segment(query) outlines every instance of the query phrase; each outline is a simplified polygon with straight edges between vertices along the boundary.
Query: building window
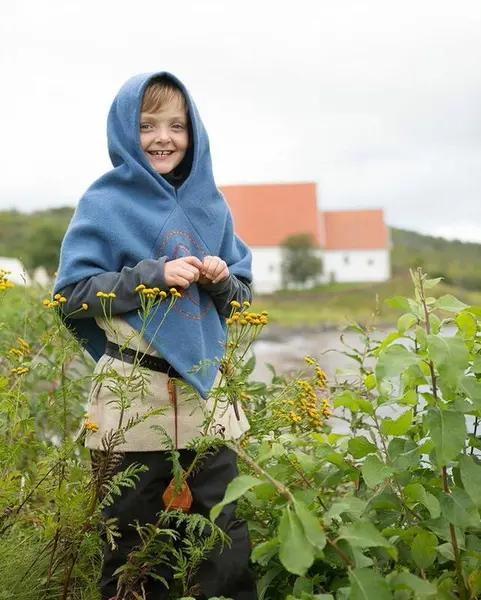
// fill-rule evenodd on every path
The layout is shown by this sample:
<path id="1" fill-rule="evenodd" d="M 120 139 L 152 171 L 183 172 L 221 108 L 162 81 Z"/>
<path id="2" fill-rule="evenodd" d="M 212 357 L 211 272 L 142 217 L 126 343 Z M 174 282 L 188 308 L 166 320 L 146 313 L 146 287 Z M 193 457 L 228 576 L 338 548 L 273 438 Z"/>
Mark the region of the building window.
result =
<path id="1" fill-rule="evenodd" d="M 350 261 L 350 259 L 348 255 L 345 255 L 343 260 L 345 265 L 349 265 Z"/>

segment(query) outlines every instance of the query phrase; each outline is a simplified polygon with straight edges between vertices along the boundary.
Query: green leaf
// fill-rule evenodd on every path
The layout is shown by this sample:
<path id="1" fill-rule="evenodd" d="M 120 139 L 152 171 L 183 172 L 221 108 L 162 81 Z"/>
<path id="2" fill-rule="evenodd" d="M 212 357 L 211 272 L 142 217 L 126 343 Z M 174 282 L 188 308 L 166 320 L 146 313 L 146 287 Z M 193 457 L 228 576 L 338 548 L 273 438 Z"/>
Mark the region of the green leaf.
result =
<path id="1" fill-rule="evenodd" d="M 476 377 L 470 376 L 463 376 L 460 382 L 459 387 L 473 403 L 477 409 L 481 409 L 481 382 L 476 379 Z"/>
<path id="2" fill-rule="evenodd" d="M 353 391 L 346 390 L 339 395 L 334 398 L 333 405 L 334 408 L 343 407 L 347 408 L 353 412 L 357 412 L 359 408 L 358 403 L 358 397 Z"/>
<path id="3" fill-rule="evenodd" d="M 397 419 L 395 420 L 388 418 L 383 419 L 381 423 L 381 432 L 385 435 L 397 436 L 404 435 L 409 429 L 411 425 L 413 417 L 413 410 L 408 410 Z"/>
<path id="4" fill-rule="evenodd" d="M 306 538 L 302 524 L 296 513 L 292 511 L 291 507 L 287 506 L 284 510 L 279 525 L 278 532 L 278 536 L 280 544 L 279 553 L 279 558 L 284 567 L 291 573 L 299 575 L 304 575 L 313 563 L 315 554 L 315 550 Z"/>
<path id="5" fill-rule="evenodd" d="M 430 279 L 426 279 L 423 281 L 423 285 L 424 289 L 429 289 L 433 288 L 440 283 L 443 279 L 443 277 L 439 277 L 437 278 Z"/>
<path id="6" fill-rule="evenodd" d="M 375 388 L 377 384 L 375 374 L 371 373 L 365 377 L 364 382 L 365 385 L 367 390 L 371 390 Z"/>
<path id="7" fill-rule="evenodd" d="M 428 352 L 438 371 L 445 383 L 452 386 L 457 384 L 463 375 L 469 363 L 469 352 L 463 340 L 458 337 L 452 337 L 448 338 L 440 335 L 428 335 Z"/>
<path id="8" fill-rule="evenodd" d="M 379 573 L 369 569 L 354 569 L 349 572 L 349 577 L 351 584 L 351 593 L 349 597 L 350 600 L 392 600 L 392 594 L 385 579 Z"/>
<path id="9" fill-rule="evenodd" d="M 251 557 L 252 562 L 260 564 L 264 566 L 268 564 L 269 560 L 278 552 L 279 541 L 277 537 L 274 537 L 265 542 L 263 542 L 258 545 L 252 550 Z"/>
<path id="10" fill-rule="evenodd" d="M 437 299 L 433 306 L 434 309 L 442 310 L 448 312 L 458 313 L 469 307 L 467 305 L 451 295 L 447 294 Z"/>
<path id="11" fill-rule="evenodd" d="M 336 518 L 339 518 L 343 514 L 348 514 L 353 519 L 360 519 L 366 508 L 366 502 L 355 496 L 347 496 L 333 503 L 329 510 L 323 515 L 323 519 L 331 521 Z"/>
<path id="12" fill-rule="evenodd" d="M 390 442 L 388 448 L 388 454 L 394 468 L 398 471 L 406 471 L 418 465 L 421 451 L 417 444 L 410 439 L 398 438 L 393 438 Z"/>
<path id="13" fill-rule="evenodd" d="M 436 548 L 438 543 L 436 535 L 427 531 L 422 531 L 416 535 L 411 546 L 411 554 L 414 561 L 418 567 L 425 569 L 431 566 L 435 561 L 437 554 Z"/>
<path id="14" fill-rule="evenodd" d="M 476 335 L 477 329 L 477 322 L 473 315 L 468 312 L 464 311 L 457 316 L 455 321 L 459 329 L 464 335 L 464 337 L 468 339 L 472 339 Z"/>
<path id="15" fill-rule="evenodd" d="M 472 369 L 473 373 L 477 374 L 481 374 L 481 354 L 476 354 L 478 355 L 475 355 L 473 360 Z"/>
<path id="16" fill-rule="evenodd" d="M 374 409 L 373 405 L 369 401 L 362 398 L 358 398 L 358 403 L 360 411 L 366 414 L 373 416 L 374 414 Z"/>
<path id="17" fill-rule="evenodd" d="M 368 522 L 357 522 L 341 526 L 339 530 L 339 538 L 344 539 L 349 542 L 351 546 L 360 548 L 379 547 L 391 548 L 392 544 L 380 533 L 372 523 Z"/>
<path id="18" fill-rule="evenodd" d="M 296 501 L 294 505 L 294 510 L 304 529 L 305 538 L 319 551 L 325 547 L 326 543 L 326 536 L 320 521 L 308 508 L 303 502 Z"/>
<path id="19" fill-rule="evenodd" d="M 472 457 L 463 454 L 460 459 L 460 469 L 461 479 L 465 490 L 478 508 L 481 508 L 481 466 L 477 463 L 476 463 Z"/>
<path id="20" fill-rule="evenodd" d="M 214 522 L 224 507 L 242 496 L 249 490 L 260 485 L 264 482 L 250 475 L 242 475 L 231 481 L 228 485 L 223 500 L 212 508 L 210 512 L 210 519 Z"/>
<path id="21" fill-rule="evenodd" d="M 435 447 L 437 460 L 440 465 L 445 465 L 455 458 L 461 452 L 464 447 L 465 441 L 467 435 L 466 424 L 464 415 L 453 411 L 443 411 L 436 407 L 432 407 L 427 410 L 425 418 L 425 424 L 430 434 Z"/>
<path id="22" fill-rule="evenodd" d="M 380 484 L 385 479 L 392 474 L 392 469 L 391 469 L 382 463 L 378 456 L 372 454 L 367 457 L 362 466 L 362 474 L 368 488 L 373 488 Z"/>
<path id="23" fill-rule="evenodd" d="M 434 584 L 418 577 L 411 573 L 405 572 L 395 573 L 389 582 L 392 588 L 396 590 L 409 589 L 413 591 L 417 598 L 422 599 L 432 597 L 437 595 L 437 589 Z"/>
<path id="24" fill-rule="evenodd" d="M 411 389 L 409 389 L 398 402 L 402 405 L 417 406 L 419 401 L 418 399 L 418 395 L 415 390 Z"/>
<path id="25" fill-rule="evenodd" d="M 383 379 L 395 377 L 399 376 L 405 369 L 413 365 L 419 364 L 420 358 L 411 352 L 405 347 L 398 344 L 394 344 L 382 352 L 376 364 L 376 377 L 378 382 Z"/>
<path id="26" fill-rule="evenodd" d="M 419 483 L 408 484 L 404 489 L 404 492 L 409 499 L 418 502 L 427 508 L 430 514 L 431 518 L 435 519 L 440 516 L 440 505 L 438 499 L 432 494 L 426 491 L 423 485 Z"/>
<path id="27" fill-rule="evenodd" d="M 373 444 L 364 436 L 358 436 L 349 440 L 348 445 L 348 451 L 354 458 L 359 459 L 369 454 L 377 452 L 377 447 Z"/>
<path id="28" fill-rule="evenodd" d="M 411 306 L 407 297 L 396 296 L 392 298 L 387 300 L 386 299 L 386 303 L 394 308 L 398 309 L 406 313 L 411 312 Z"/>
<path id="29" fill-rule="evenodd" d="M 409 329 L 417 322 L 417 317 L 412 314 L 408 313 L 402 315 L 397 322 L 397 327 L 398 331 L 402 336 Z"/>
<path id="30" fill-rule="evenodd" d="M 454 488 L 451 493 L 442 495 L 440 503 L 443 516 L 451 523 L 462 528 L 475 527 L 479 526 L 480 522 L 479 512 L 476 506 L 468 495 L 465 490 L 458 488 Z"/>

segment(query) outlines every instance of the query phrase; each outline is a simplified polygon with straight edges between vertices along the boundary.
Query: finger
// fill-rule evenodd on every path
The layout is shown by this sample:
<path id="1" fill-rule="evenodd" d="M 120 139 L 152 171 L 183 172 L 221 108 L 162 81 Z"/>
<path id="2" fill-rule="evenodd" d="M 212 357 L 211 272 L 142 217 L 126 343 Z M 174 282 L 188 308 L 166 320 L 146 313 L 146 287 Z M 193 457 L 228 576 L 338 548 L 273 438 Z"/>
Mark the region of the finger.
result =
<path id="1" fill-rule="evenodd" d="M 214 284 L 224 280 L 228 278 L 230 274 L 229 270 L 226 266 L 222 271 L 213 281 Z"/>
<path id="2" fill-rule="evenodd" d="M 206 256 L 202 264 L 202 272 L 211 279 L 212 272 L 214 265 L 214 257 L 210 256 Z"/>
<path id="3" fill-rule="evenodd" d="M 181 258 L 184 262 L 193 266 L 200 270 L 200 268 L 201 270 L 203 265 L 202 261 L 198 258 L 194 256 L 189 256 Z"/>
<path id="4" fill-rule="evenodd" d="M 212 274 L 212 278 L 214 279 L 218 277 L 226 267 L 227 266 L 225 262 L 219 259 L 215 262 L 215 267 Z"/>
<path id="5" fill-rule="evenodd" d="M 182 273 L 190 273 L 192 276 L 192 282 L 197 281 L 198 281 L 200 274 L 200 270 L 197 268 L 187 263 L 183 263 L 183 269 Z"/>
<path id="6" fill-rule="evenodd" d="M 191 283 L 188 279 L 180 275 L 176 275 L 175 280 L 174 287 L 181 287 L 184 289 L 188 289 Z"/>
<path id="7" fill-rule="evenodd" d="M 179 271 L 178 275 L 189 282 L 190 283 L 196 281 L 196 276 L 198 279 L 198 270 L 197 272 L 192 270 L 185 267 Z"/>

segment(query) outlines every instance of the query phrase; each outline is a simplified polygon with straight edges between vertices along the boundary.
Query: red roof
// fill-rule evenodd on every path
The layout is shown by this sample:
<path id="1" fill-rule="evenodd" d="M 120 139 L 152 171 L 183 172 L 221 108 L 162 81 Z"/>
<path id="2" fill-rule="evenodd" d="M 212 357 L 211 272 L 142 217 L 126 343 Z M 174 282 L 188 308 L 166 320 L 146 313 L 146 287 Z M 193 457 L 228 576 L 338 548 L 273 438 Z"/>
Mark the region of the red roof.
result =
<path id="1" fill-rule="evenodd" d="M 387 249 L 389 246 L 388 231 L 384 221 L 384 215 L 382 210 L 376 210 L 344 211 L 323 212 L 326 236 L 325 250 L 364 250 Z"/>
<path id="2" fill-rule="evenodd" d="M 389 247 L 388 231 L 384 221 L 384 214 L 381 209 L 319 212 L 317 205 L 316 183 L 297 184 L 253 185 L 225 186 L 221 188 L 231 209 L 236 233 L 249 247 L 278 247 L 291 235 L 305 233 L 310 234 L 316 246 L 329 250 L 364 250 L 385 249 Z"/>
<path id="3" fill-rule="evenodd" d="M 321 218 L 317 208 L 316 185 L 312 183 L 300 184 L 222 186 L 221 188 L 232 211 L 236 233 L 249 247 L 276 247 L 281 245 L 288 236 L 303 233 L 311 234 L 316 246 L 320 246 L 320 238 Z"/>

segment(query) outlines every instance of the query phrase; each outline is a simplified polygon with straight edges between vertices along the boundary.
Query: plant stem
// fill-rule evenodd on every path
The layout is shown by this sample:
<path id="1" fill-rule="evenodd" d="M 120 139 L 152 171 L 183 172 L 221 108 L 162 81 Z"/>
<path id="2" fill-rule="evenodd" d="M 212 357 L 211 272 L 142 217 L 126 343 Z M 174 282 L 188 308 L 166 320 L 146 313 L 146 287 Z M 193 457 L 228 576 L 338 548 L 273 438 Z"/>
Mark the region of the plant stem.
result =
<path id="1" fill-rule="evenodd" d="M 463 577 L 462 572 L 460 554 L 457 542 L 456 534 L 454 525 L 450 523 L 449 526 L 452 545 L 455 558 L 455 565 L 458 582 L 458 589 L 460 600 L 467 600 L 467 595 Z M 443 489 L 446 494 L 450 493 L 448 482 L 447 471 L 446 466 L 442 466 L 442 473 Z"/>

